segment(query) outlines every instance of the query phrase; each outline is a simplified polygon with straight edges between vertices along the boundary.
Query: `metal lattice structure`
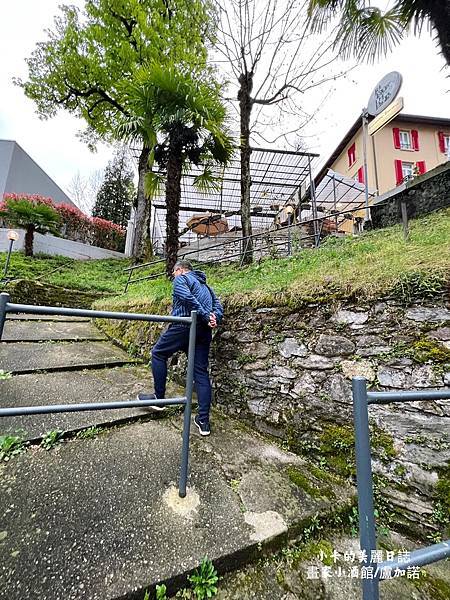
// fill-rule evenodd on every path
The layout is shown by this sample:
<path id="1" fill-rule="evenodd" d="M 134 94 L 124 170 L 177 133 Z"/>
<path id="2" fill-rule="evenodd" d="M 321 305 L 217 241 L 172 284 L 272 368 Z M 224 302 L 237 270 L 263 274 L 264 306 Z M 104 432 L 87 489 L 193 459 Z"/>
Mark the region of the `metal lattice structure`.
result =
<path id="1" fill-rule="evenodd" d="M 317 205 L 323 207 L 325 213 L 331 213 L 332 211 L 343 212 L 351 212 L 364 206 L 365 200 L 365 188 L 364 184 L 340 174 L 330 169 L 329 169 L 323 178 L 317 185 L 315 191 L 315 196 Z M 369 201 L 373 198 L 375 194 L 369 190 Z"/>
<path id="2" fill-rule="evenodd" d="M 263 230 L 272 224 L 280 208 L 290 201 L 298 203 L 299 195 L 310 186 L 312 179 L 312 169 L 318 154 L 261 148 L 252 148 L 251 159 L 251 184 L 250 201 L 252 224 L 255 231 Z M 206 193 L 199 192 L 194 185 L 195 177 L 202 171 L 194 166 L 183 175 L 181 185 L 182 192 L 180 212 L 180 232 L 185 231 L 181 241 L 186 242 L 198 239 L 195 234 L 186 230 L 186 223 L 194 214 L 211 213 L 217 215 L 224 215 L 232 232 L 240 227 L 241 187 L 241 171 L 239 154 L 237 150 L 226 168 L 216 167 L 213 171 L 220 183 L 219 190 Z M 164 239 L 165 233 L 166 212 L 164 194 L 153 199 L 152 232 L 153 241 L 157 243 Z"/>

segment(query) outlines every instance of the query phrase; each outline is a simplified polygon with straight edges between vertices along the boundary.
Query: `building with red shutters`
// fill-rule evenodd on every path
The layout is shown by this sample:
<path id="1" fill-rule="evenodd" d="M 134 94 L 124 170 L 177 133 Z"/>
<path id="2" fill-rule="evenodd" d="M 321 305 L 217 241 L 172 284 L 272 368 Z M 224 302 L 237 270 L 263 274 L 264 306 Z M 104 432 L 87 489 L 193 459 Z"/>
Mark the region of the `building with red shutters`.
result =
<path id="1" fill-rule="evenodd" d="M 401 114 L 368 138 L 368 179 L 369 189 L 377 195 L 381 195 L 415 176 L 431 170 L 450 159 L 450 119 L 415 115 Z M 322 168 L 315 180 L 318 184 L 329 169 L 364 184 L 363 151 L 363 138 L 361 121 L 359 117 Z"/>

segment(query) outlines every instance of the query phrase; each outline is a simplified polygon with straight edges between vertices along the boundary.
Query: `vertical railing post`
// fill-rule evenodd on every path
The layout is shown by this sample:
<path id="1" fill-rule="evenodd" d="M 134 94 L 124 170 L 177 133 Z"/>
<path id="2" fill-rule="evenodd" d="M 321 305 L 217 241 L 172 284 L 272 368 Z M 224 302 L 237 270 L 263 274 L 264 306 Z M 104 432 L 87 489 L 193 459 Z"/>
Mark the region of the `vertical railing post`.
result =
<path id="1" fill-rule="evenodd" d="M 189 442 L 191 419 L 194 369 L 196 334 L 197 311 L 191 311 L 191 320 L 189 336 L 188 357 L 186 380 L 186 391 L 185 389 L 186 400 L 184 415 L 182 449 L 181 468 L 179 487 L 179 496 L 183 499 L 186 495 L 186 490 L 188 474 L 189 448 Z"/>
<path id="2" fill-rule="evenodd" d="M 6 305 L 9 303 L 10 299 L 10 294 L 4 292 L 0 294 L 0 340 L 1 340 L 3 333 L 4 326 L 6 318 Z"/>
<path id="3" fill-rule="evenodd" d="M 129 273 L 127 281 L 125 286 L 124 293 L 128 293 L 127 292 L 130 282 L 133 272 L 134 271 L 130 270 Z"/>
<path id="4" fill-rule="evenodd" d="M 354 377 L 352 381 L 355 434 L 355 448 L 357 483 L 359 519 L 360 543 L 361 550 L 366 552 L 366 557 L 362 564 L 366 567 L 371 566 L 371 552 L 376 549 L 376 539 L 373 494 L 373 488 L 370 445 L 370 437 L 368 415 L 368 405 L 366 379 L 362 377 Z M 379 581 L 377 577 L 362 579 L 363 600 L 379 600 Z"/>

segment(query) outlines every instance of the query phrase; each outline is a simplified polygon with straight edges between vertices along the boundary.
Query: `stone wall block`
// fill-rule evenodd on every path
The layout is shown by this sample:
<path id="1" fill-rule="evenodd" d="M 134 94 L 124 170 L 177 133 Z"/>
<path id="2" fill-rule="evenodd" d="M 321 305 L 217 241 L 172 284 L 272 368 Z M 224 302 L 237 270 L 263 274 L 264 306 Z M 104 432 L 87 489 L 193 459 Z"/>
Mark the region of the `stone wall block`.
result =
<path id="1" fill-rule="evenodd" d="M 346 337 L 321 334 L 315 347 L 315 351 L 319 354 L 324 355 L 328 357 L 349 355 L 354 353 L 355 349 L 355 344 Z"/>
<path id="2" fill-rule="evenodd" d="M 450 312 L 448 309 L 441 307 L 414 307 L 408 309 L 405 314 L 406 318 L 418 322 L 432 322 L 430 323 L 440 322 L 444 323 L 450 320 Z"/>
<path id="3" fill-rule="evenodd" d="M 279 351 L 281 355 L 285 358 L 290 358 L 293 356 L 305 357 L 308 353 L 308 349 L 303 343 L 299 343 L 295 338 L 286 338 L 279 346 Z"/>
<path id="4" fill-rule="evenodd" d="M 292 363 L 296 366 L 299 366 L 305 369 L 318 370 L 325 370 L 332 369 L 335 365 L 335 361 L 327 357 L 313 354 L 306 358 L 298 358 Z"/>
<path id="5" fill-rule="evenodd" d="M 343 375 L 337 373 L 332 375 L 325 389 L 326 389 L 330 397 L 333 401 L 338 403 L 347 405 L 352 406 L 353 402 L 352 397 L 352 392 L 351 385 L 348 380 L 345 379 Z"/>
<path id="6" fill-rule="evenodd" d="M 427 336 L 428 337 L 436 340 L 445 342 L 450 341 L 450 327 L 441 327 L 437 329 L 428 333 Z"/>
<path id="7" fill-rule="evenodd" d="M 364 357 L 371 356 L 375 356 L 382 353 L 386 353 L 392 350 L 391 346 L 387 345 L 381 337 L 374 335 L 363 335 L 358 337 L 357 342 L 357 354 Z"/>
<path id="8" fill-rule="evenodd" d="M 409 388 L 411 387 L 410 380 L 410 376 L 406 373 L 404 371 L 388 367 L 380 367 L 377 372 L 377 377 L 380 385 L 384 387 L 397 388 L 395 389 Z"/>
<path id="9" fill-rule="evenodd" d="M 423 365 L 423 366 L 416 368 L 412 371 L 410 382 L 413 388 L 428 388 L 439 387 L 443 385 L 442 378 L 436 372 L 431 365 Z"/>
<path id="10" fill-rule="evenodd" d="M 351 379 L 354 377 L 362 377 L 366 378 L 369 382 L 373 382 L 375 379 L 375 373 L 374 369 L 372 365 L 369 361 L 365 360 L 355 361 L 345 360 L 340 363 L 341 369 L 343 374 L 347 379 Z"/>
<path id="11" fill-rule="evenodd" d="M 352 325 L 362 325 L 367 322 L 369 317 L 368 313 L 364 311 L 358 312 L 347 310 L 339 310 L 334 316 L 332 320 L 338 323 Z"/>
<path id="12" fill-rule="evenodd" d="M 247 401 L 247 405 L 250 412 L 254 415 L 258 416 L 265 417 L 269 415 L 271 411 L 271 406 L 269 402 L 262 400 L 252 399 Z"/>
<path id="13" fill-rule="evenodd" d="M 245 353 L 255 358 L 262 359 L 267 358 L 271 353 L 271 346 L 267 344 L 259 342 L 251 342 L 251 337 L 248 341 L 251 343 L 246 344 L 244 348 Z"/>
<path id="14" fill-rule="evenodd" d="M 306 372 L 296 381 L 294 386 L 291 391 L 290 394 L 295 397 L 303 396 L 308 393 L 316 393 L 317 387 L 311 374 Z"/>
<path id="15" fill-rule="evenodd" d="M 285 367 L 277 365 L 272 369 L 271 375 L 278 378 L 285 379 L 289 380 L 294 379 L 297 377 L 297 372 L 292 369 Z"/>

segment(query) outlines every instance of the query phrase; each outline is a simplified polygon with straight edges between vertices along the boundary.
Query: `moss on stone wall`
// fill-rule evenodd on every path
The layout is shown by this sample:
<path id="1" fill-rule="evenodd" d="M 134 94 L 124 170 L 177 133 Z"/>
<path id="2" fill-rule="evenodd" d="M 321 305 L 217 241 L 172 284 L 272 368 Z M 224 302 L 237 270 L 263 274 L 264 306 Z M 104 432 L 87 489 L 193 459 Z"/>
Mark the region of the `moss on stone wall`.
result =
<path id="1" fill-rule="evenodd" d="M 408 355 L 417 362 L 423 364 L 429 362 L 441 364 L 450 363 L 450 350 L 448 349 L 442 344 L 436 341 L 427 339 L 422 339 L 415 342 L 408 351 Z"/>
<path id="2" fill-rule="evenodd" d="M 44 284 L 36 281 L 26 280 L 16 280 L 7 284 L 3 290 L 11 295 L 11 302 L 21 304 L 29 304 L 45 306 L 51 306 L 79 308 L 90 308 L 95 301 L 105 296 L 105 294 L 92 293 L 69 289 L 49 284 Z"/>

